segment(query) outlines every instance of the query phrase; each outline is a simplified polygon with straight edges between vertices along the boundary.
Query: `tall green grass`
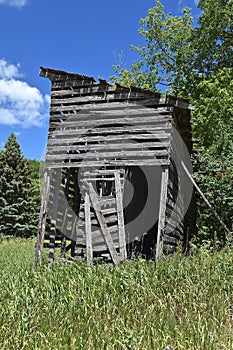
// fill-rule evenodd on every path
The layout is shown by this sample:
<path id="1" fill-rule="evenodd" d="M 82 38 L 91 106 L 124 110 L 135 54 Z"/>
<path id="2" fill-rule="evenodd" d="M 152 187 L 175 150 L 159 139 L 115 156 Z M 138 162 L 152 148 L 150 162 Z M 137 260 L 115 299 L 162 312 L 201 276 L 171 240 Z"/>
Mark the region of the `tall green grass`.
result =
<path id="1" fill-rule="evenodd" d="M 63 262 L 58 262 L 48 266 L 44 264 L 40 267 L 38 273 L 33 273 L 34 241 L 4 242 L 0 244 L 0 350 L 20 349 L 40 350 L 75 349 L 164 349 L 169 343 L 176 350 L 233 349 L 233 294 L 233 252 L 226 249 L 214 255 L 203 250 L 194 256 L 188 258 L 179 253 L 158 264 L 141 260 L 126 262 L 115 268 L 105 265 L 89 266 L 84 263 L 74 263 L 70 265 Z"/>

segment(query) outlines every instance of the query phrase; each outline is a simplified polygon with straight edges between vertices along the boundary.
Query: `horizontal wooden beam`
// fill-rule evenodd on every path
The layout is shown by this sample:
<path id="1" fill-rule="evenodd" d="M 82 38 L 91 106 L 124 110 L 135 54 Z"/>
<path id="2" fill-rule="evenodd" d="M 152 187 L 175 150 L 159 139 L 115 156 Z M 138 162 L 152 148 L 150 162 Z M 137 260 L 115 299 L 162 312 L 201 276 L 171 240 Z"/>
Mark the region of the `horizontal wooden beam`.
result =
<path id="1" fill-rule="evenodd" d="M 61 128 L 64 130 L 77 130 L 81 128 L 98 127 L 106 125 L 113 124 L 117 127 L 124 127 L 128 126 L 129 127 L 141 125 L 146 124 L 159 128 L 167 127 L 171 125 L 171 117 L 158 115 L 159 116 L 137 116 L 131 115 L 130 117 L 124 116 L 118 117 L 112 118 L 109 115 L 110 118 L 95 119 L 90 117 L 90 118 L 85 120 L 81 120 L 77 117 L 80 117 L 75 115 L 74 116 L 76 120 L 74 121 L 72 117 L 67 120 L 67 119 L 63 122 L 59 121 L 55 122 L 50 122 L 50 127 L 59 129 Z"/>
<path id="2" fill-rule="evenodd" d="M 75 162 L 62 163 L 60 162 L 45 162 L 45 167 L 46 169 L 63 168 L 68 168 L 66 169 L 73 168 L 80 168 L 78 167 L 85 168 L 90 167 L 90 168 L 94 167 L 111 166 L 121 166 L 119 167 L 126 166 L 156 166 L 169 165 L 171 160 L 167 159 L 139 159 L 135 160 L 129 159 L 131 160 L 110 160 L 88 161 L 83 161 L 79 163 Z"/>
<path id="3" fill-rule="evenodd" d="M 124 99 L 129 98 L 133 100 L 144 99 L 150 97 L 157 101 L 159 100 L 152 95 L 154 94 L 151 94 L 143 92 L 121 92 L 108 89 L 105 88 L 105 91 L 96 90 L 92 91 L 90 91 L 94 89 L 90 88 L 89 87 L 89 91 L 85 91 L 85 93 L 79 93 L 75 96 L 69 95 L 71 96 L 64 98 L 62 95 L 61 98 L 57 99 L 52 98 L 51 102 L 51 106 L 55 108 L 55 104 L 69 104 L 69 105 L 82 102 L 83 101 L 87 101 L 109 99 Z"/>
<path id="4" fill-rule="evenodd" d="M 72 108 L 65 113 L 59 111 L 51 113 L 50 120 L 53 121 L 63 119 L 64 121 L 68 119 L 72 121 L 79 120 L 79 121 L 92 119 L 97 120 L 104 118 L 104 119 L 111 118 L 118 118 L 123 116 L 128 117 L 138 117 L 163 116 L 164 118 L 172 116 L 172 110 L 174 109 L 169 108 L 169 111 L 166 107 L 160 108 L 150 108 L 138 105 L 138 106 L 133 105 L 124 103 L 124 104 L 111 103 L 112 109 L 109 104 L 95 105 L 83 105 L 79 107 L 81 108 L 76 109 Z"/>
<path id="5" fill-rule="evenodd" d="M 68 154 L 64 152 L 64 154 L 47 154 L 46 157 L 46 161 L 59 160 L 63 161 L 72 160 L 83 160 L 83 161 L 92 159 L 93 161 L 98 160 L 111 159 L 115 159 L 128 158 L 126 159 L 134 158 L 134 159 L 138 157 L 139 159 L 143 157 L 148 158 L 148 157 L 152 158 L 160 156 L 161 157 L 166 157 L 169 155 L 169 151 L 166 149 L 160 150 L 152 150 L 152 151 L 147 149 L 143 150 L 138 150 L 136 149 L 132 151 L 127 149 L 127 145 L 126 147 L 122 147 L 122 149 L 118 151 L 106 152 L 108 151 L 94 152 L 89 152 L 78 154 Z"/>
<path id="6" fill-rule="evenodd" d="M 108 142 L 122 140 L 132 140 L 136 142 L 136 140 L 141 141 L 148 140 L 152 140 L 156 142 L 158 142 L 158 140 L 169 141 L 172 135 L 168 134 L 154 133 L 155 132 L 147 133 L 142 132 L 144 133 L 134 134 L 132 133 L 131 135 L 125 134 L 119 135 L 115 134 L 111 135 L 83 135 L 77 138 L 73 137 L 67 138 L 69 137 L 63 138 L 49 138 L 48 142 L 48 146 L 57 144 L 58 146 L 67 145 L 74 145 L 78 143 L 104 142 Z"/>
<path id="7" fill-rule="evenodd" d="M 91 152 L 92 151 L 100 151 L 113 150 L 117 150 L 124 145 L 123 149 L 127 148 L 128 150 L 133 149 L 148 149 L 153 148 L 151 149 L 159 148 L 159 149 L 163 148 L 167 148 L 170 146 L 170 142 L 153 141 L 151 142 L 135 142 L 134 143 L 132 139 L 127 140 L 123 144 L 121 140 L 117 140 L 117 142 L 112 141 L 111 143 L 103 143 L 99 144 L 99 143 L 83 145 L 83 144 L 72 145 L 62 146 L 57 147 L 56 145 L 48 145 L 47 149 L 47 153 L 50 154 L 57 154 L 64 153 L 64 151 L 68 152 L 72 152 L 84 150 Z"/>

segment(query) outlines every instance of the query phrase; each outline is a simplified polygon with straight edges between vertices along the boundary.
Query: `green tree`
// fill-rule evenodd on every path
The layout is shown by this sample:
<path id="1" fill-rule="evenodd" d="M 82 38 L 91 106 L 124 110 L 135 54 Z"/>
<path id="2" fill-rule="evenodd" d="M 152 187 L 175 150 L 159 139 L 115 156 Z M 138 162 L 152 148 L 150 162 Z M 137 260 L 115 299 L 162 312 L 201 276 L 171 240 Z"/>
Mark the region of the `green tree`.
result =
<path id="1" fill-rule="evenodd" d="M 31 176 L 30 174 L 32 189 L 32 197 L 35 207 L 36 209 L 37 207 L 37 212 L 39 213 L 41 202 L 41 186 L 40 169 L 44 167 L 43 161 L 38 161 L 34 159 L 27 159 L 30 169 Z"/>
<path id="2" fill-rule="evenodd" d="M 139 58 L 127 69 L 121 65 L 113 66 L 117 74 L 111 78 L 113 82 L 117 81 L 125 85 L 136 85 L 143 88 L 148 88 L 153 90 L 157 90 L 159 84 L 164 84 L 173 94 L 180 94 L 185 97 L 199 98 L 199 85 L 203 80 L 211 78 L 215 73 L 224 68 L 233 68 L 233 0 L 200 0 L 198 6 L 201 11 L 197 26 L 194 25 L 194 20 L 190 9 L 184 9 L 182 16 L 175 16 L 170 13 L 165 13 L 164 7 L 160 1 L 156 0 L 156 6 L 148 10 L 148 15 L 144 18 L 140 20 L 141 25 L 139 32 L 145 40 L 145 46 L 131 46 L 132 50 L 137 51 Z"/>
<path id="3" fill-rule="evenodd" d="M 157 90 L 158 84 L 162 84 L 168 87 L 172 86 L 173 89 L 180 89 L 188 85 L 192 78 L 193 52 L 192 41 L 194 29 L 192 25 L 193 19 L 189 9 L 185 9 L 182 16 L 174 16 L 169 13 L 165 13 L 164 7 L 159 0 L 156 0 L 156 6 L 148 10 L 148 14 L 146 18 L 140 20 L 141 26 L 139 32 L 145 40 L 145 46 L 131 46 L 131 49 L 138 52 L 139 57 L 131 66 L 129 70 L 119 65 L 114 67 L 117 74 L 112 77 L 112 81 L 118 81 L 125 85 L 135 85 L 139 87 Z"/>
<path id="4" fill-rule="evenodd" d="M 132 50 L 138 51 L 138 59 L 127 70 L 125 65 L 114 66 L 116 75 L 111 78 L 113 82 L 119 82 L 125 86 L 135 85 L 157 91 L 160 83 L 166 87 L 166 92 L 189 97 L 191 102 L 196 108 L 192 115 L 195 121 L 193 128 L 195 138 L 199 140 L 198 147 L 199 151 L 195 157 L 196 167 L 196 180 L 215 206 L 217 210 L 231 229 L 233 218 L 233 203 L 229 195 L 233 193 L 232 155 L 233 151 L 232 131 L 233 125 L 233 0 L 200 0 L 198 4 L 200 14 L 196 26 L 190 9 L 184 9 L 182 16 L 174 16 L 170 13 L 165 13 L 164 7 L 160 1 L 156 0 L 156 5 L 148 10 L 147 16 L 140 21 L 141 25 L 139 32 L 145 40 L 145 45 L 139 46 L 132 46 Z M 199 231 L 199 242 L 203 239 L 210 239 L 215 229 L 220 232 L 221 228 L 212 217 L 208 209 L 200 200 L 198 221 Z M 220 237 L 224 237 L 221 232 Z"/>
<path id="5" fill-rule="evenodd" d="M 196 56 L 195 64 L 200 73 L 204 74 L 205 77 L 212 77 L 215 73 L 224 68 L 233 68 L 233 0 L 199 0 L 198 6 L 202 12 L 202 13 L 199 19 L 199 25 L 195 30 L 195 50 L 197 51 Z"/>
<path id="6" fill-rule="evenodd" d="M 31 172 L 28 161 L 23 156 L 15 135 L 11 133 L 5 145 L 5 149 L 0 154 L 0 235 L 28 237 L 34 235 L 36 230 L 37 213 L 38 207 L 33 199 L 34 193 L 31 176 Z"/>
<path id="7" fill-rule="evenodd" d="M 233 110 L 233 70 L 229 68 L 224 68 L 208 79 L 203 80 L 197 87 L 199 94 L 198 99 L 192 99 L 193 103 L 196 107 L 193 116 L 196 121 L 194 124 L 193 128 L 195 135 L 199 140 L 200 144 L 205 150 L 210 149 L 214 155 L 214 153 L 219 155 L 223 152 L 225 157 L 228 152 L 229 156 L 232 151 Z"/>

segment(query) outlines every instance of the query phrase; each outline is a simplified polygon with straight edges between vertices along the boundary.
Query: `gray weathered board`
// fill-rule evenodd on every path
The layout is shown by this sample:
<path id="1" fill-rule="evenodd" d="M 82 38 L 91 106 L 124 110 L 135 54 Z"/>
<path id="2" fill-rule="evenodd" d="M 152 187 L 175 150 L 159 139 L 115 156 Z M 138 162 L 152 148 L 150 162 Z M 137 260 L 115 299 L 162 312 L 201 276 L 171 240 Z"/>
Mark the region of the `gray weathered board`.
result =
<path id="1" fill-rule="evenodd" d="M 37 246 L 36 261 L 41 259 L 43 244 L 48 216 L 48 206 L 55 202 L 50 235 L 50 256 L 53 257 L 55 247 L 60 244 L 63 257 L 73 244 L 73 252 L 81 252 L 86 249 L 88 262 L 92 261 L 94 252 L 106 251 L 106 245 L 115 264 L 126 257 L 126 253 L 122 197 L 122 179 L 120 173 L 114 173 L 113 170 L 138 166 L 158 166 L 163 168 L 163 172 L 161 184 L 161 195 L 157 242 L 157 258 L 161 255 L 164 237 L 168 245 L 177 245 L 178 239 L 183 239 L 184 229 L 184 221 L 179 225 L 175 222 L 170 221 L 170 225 L 178 227 L 174 233 L 164 236 L 167 215 L 174 206 L 175 196 L 173 192 L 175 188 L 174 183 L 177 179 L 172 174 L 171 168 L 172 146 L 172 131 L 174 126 L 181 136 L 190 153 L 192 149 L 191 110 L 188 100 L 176 96 L 168 95 L 164 96 L 160 93 L 134 87 L 124 87 L 118 84 L 111 85 L 101 78 L 97 83 L 94 78 L 72 73 L 41 67 L 40 76 L 51 79 L 51 100 L 49 130 L 45 164 L 45 170 L 46 178 L 43 192 Z M 98 181 L 115 182 L 116 190 L 116 197 L 109 196 L 101 199 L 101 207 L 98 201 L 98 194 L 91 190 L 88 195 L 80 194 L 79 176 L 89 182 Z M 182 199 L 177 208 L 177 221 L 182 215 Z M 62 208 L 62 197 L 69 199 L 70 207 Z M 60 189 L 55 186 L 55 178 L 61 174 Z M 96 209 L 97 216 L 91 208 L 93 202 Z M 80 176 L 84 168 L 86 176 Z M 97 225 L 93 232 L 92 225 Z M 103 239 L 103 231 L 107 241 Z M 61 236 L 56 232 L 61 231 Z M 101 173 L 104 168 L 105 174 Z M 87 215 L 89 219 L 85 221 Z"/>

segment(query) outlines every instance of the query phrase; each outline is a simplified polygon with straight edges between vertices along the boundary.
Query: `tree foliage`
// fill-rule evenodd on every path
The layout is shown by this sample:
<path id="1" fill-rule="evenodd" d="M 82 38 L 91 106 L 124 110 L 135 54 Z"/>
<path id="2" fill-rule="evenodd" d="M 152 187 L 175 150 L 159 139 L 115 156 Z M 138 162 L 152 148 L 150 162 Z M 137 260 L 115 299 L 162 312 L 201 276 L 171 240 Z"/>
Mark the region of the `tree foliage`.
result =
<path id="1" fill-rule="evenodd" d="M 186 8 L 181 16 L 175 16 L 170 13 L 165 13 L 164 7 L 160 1 L 156 0 L 156 5 L 148 10 L 148 15 L 144 18 L 140 20 L 141 25 L 139 32 L 145 40 L 145 46 L 131 46 L 132 50 L 138 51 L 139 58 L 132 65 L 128 71 L 122 64 L 115 66 L 116 75 L 112 77 L 112 81 L 118 81 L 126 85 L 133 85 L 154 90 L 158 89 L 159 84 L 163 84 L 169 88 L 172 93 L 178 93 L 184 96 L 195 97 L 199 97 L 198 86 L 200 82 L 211 77 L 220 69 L 233 67 L 233 0 L 200 0 L 198 6 L 201 11 L 197 26 L 194 25 L 194 20 L 190 9 Z"/>
<path id="2" fill-rule="evenodd" d="M 196 43 L 195 50 L 197 50 L 196 59 L 195 63 L 201 73 L 203 73 L 207 78 L 224 68 L 233 68 L 233 0 L 200 0 L 198 6 L 201 10 L 202 14 L 199 19 L 199 25 L 195 30 L 196 36 L 195 41 Z"/>
<path id="3" fill-rule="evenodd" d="M 233 119 L 233 70 L 228 68 L 224 68 L 208 79 L 203 80 L 202 82 L 198 84 L 197 88 L 199 92 L 199 99 L 193 99 L 193 103 L 196 107 L 193 116 L 195 118 L 194 129 L 195 136 L 199 139 L 200 144 L 205 150 L 210 149 L 214 153 L 219 155 L 222 153 L 226 154 L 232 152 L 232 141 Z"/>
<path id="4" fill-rule="evenodd" d="M 35 200 L 35 195 L 31 177 L 31 170 L 28 161 L 23 156 L 15 135 L 12 133 L 5 144 L 5 149 L 0 154 L 0 234 L 7 236 L 15 236 L 28 237 L 35 234 L 38 210 L 38 206 Z"/>
<path id="5" fill-rule="evenodd" d="M 196 166 L 196 179 L 206 194 L 214 204 L 217 210 L 231 229 L 233 219 L 233 203 L 231 199 L 233 188 L 232 162 L 233 146 L 232 134 L 233 126 L 233 0 L 199 0 L 198 6 L 200 14 L 196 25 L 190 9 L 184 9 L 182 16 L 175 16 L 170 13 L 165 13 L 164 7 L 160 1 L 156 0 L 156 6 L 149 9 L 146 17 L 140 20 L 141 25 L 139 32 L 144 39 L 145 44 L 141 46 L 132 46 L 132 50 L 138 52 L 138 58 L 128 70 L 124 65 L 113 66 L 117 75 L 112 77 L 113 83 L 117 81 L 126 86 L 134 85 L 158 91 L 164 84 L 167 92 L 190 98 L 191 102 L 196 108 L 192 115 L 195 121 L 193 128 L 195 138 L 199 140 L 197 154 L 195 158 Z M 199 238 L 207 238 L 203 233 L 205 229 L 210 238 L 215 228 L 221 232 L 221 229 L 211 215 L 208 209 L 200 201 L 198 222 L 199 228 Z"/>
<path id="6" fill-rule="evenodd" d="M 233 151 L 233 146 L 230 153 L 226 152 L 218 155 L 211 150 L 204 151 L 200 150 L 195 161 L 194 160 L 195 171 L 194 176 L 199 185 L 211 203 L 217 210 L 218 213 L 230 230 L 232 228 L 233 210 Z M 203 200 L 197 196 L 198 208 L 197 222 L 198 230 L 198 236 L 194 238 L 196 243 L 208 242 L 212 241 L 215 230 L 220 244 L 226 243 L 226 234 L 218 221 L 214 219 Z"/>
<path id="7" fill-rule="evenodd" d="M 131 49 L 138 52 L 139 58 L 131 66 L 129 70 L 120 66 L 115 66 L 115 70 L 118 75 L 112 77 L 113 82 L 117 80 L 125 85 L 136 85 L 140 87 L 156 90 L 159 83 L 168 87 L 172 85 L 173 89 L 189 84 L 190 79 L 191 67 L 193 56 L 193 49 L 191 43 L 194 30 L 192 26 L 193 20 L 189 9 L 184 10 L 183 16 L 173 16 L 164 12 L 164 7 L 159 0 L 156 0 L 156 6 L 148 10 L 148 14 L 146 18 L 140 20 L 141 26 L 139 32 L 145 39 L 145 46 L 131 46 Z"/>

